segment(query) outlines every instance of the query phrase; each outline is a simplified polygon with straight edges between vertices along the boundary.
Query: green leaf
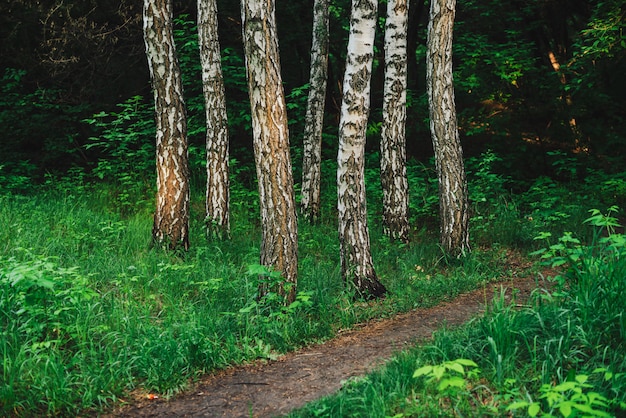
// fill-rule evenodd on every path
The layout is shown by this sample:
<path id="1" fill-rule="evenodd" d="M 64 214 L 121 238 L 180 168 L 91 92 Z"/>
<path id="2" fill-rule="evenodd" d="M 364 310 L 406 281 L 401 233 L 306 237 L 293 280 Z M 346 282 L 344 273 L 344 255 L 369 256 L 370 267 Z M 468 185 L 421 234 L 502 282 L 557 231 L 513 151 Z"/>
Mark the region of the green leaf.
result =
<path id="1" fill-rule="evenodd" d="M 454 361 L 455 362 L 461 364 L 464 366 L 471 367 L 478 367 L 478 365 L 473 361 L 469 359 L 465 359 L 461 358 Z"/>
<path id="2" fill-rule="evenodd" d="M 46 278 L 42 277 L 40 277 L 33 283 L 39 286 L 52 290 L 54 289 L 55 282 Z"/>
<path id="3" fill-rule="evenodd" d="M 445 366 L 450 370 L 453 370 L 463 375 L 465 374 L 465 371 L 462 365 L 457 362 L 451 362 Z"/>
<path id="4" fill-rule="evenodd" d="M 576 375 L 575 378 L 576 381 L 581 384 L 585 383 L 588 379 L 588 375 L 579 374 L 581 375 Z"/>
<path id="5" fill-rule="evenodd" d="M 579 240 L 573 236 L 572 232 L 564 232 L 564 233 L 559 239 L 560 242 L 569 243 L 580 244 L 580 240 Z"/>
<path id="6" fill-rule="evenodd" d="M 251 264 L 247 266 L 247 270 L 246 274 L 252 276 L 259 275 L 268 276 L 270 272 L 266 266 L 258 264 Z"/>
<path id="7" fill-rule="evenodd" d="M 253 302 L 248 305 L 240 309 L 239 308 L 239 313 L 249 313 L 254 309 L 256 308 L 257 304 L 256 302 Z"/>
<path id="8" fill-rule="evenodd" d="M 538 256 L 543 254 L 548 250 L 544 248 L 537 250 L 530 253 L 529 255 L 532 256 Z"/>
<path id="9" fill-rule="evenodd" d="M 589 392 L 588 395 L 588 403 L 592 405 L 596 405 L 604 407 L 608 407 L 608 399 L 598 393 L 594 392 Z"/>
<path id="10" fill-rule="evenodd" d="M 436 379 L 441 379 L 445 373 L 446 370 L 444 366 L 439 365 L 433 367 L 432 374 Z"/>
<path id="11" fill-rule="evenodd" d="M 563 402 L 559 407 L 559 411 L 563 416 L 567 418 L 568 417 L 572 414 L 572 406 L 571 402 Z"/>
<path id="12" fill-rule="evenodd" d="M 421 376 L 428 375 L 432 373 L 433 367 L 429 365 L 427 365 L 421 367 L 414 371 L 413 378 L 416 378 Z"/>
<path id="13" fill-rule="evenodd" d="M 522 408 L 525 408 L 532 404 L 526 401 L 517 401 L 515 402 L 514 402 L 508 406 L 507 406 L 506 410 L 509 411 Z"/>
<path id="14" fill-rule="evenodd" d="M 297 300 L 293 302 L 287 307 L 287 310 L 292 311 L 296 309 L 303 303 L 298 300 Z"/>
<path id="15" fill-rule="evenodd" d="M 582 412 L 588 413 L 590 414 L 594 412 L 593 408 L 589 405 L 585 404 L 577 404 L 573 405 L 573 407 Z"/>
<path id="16" fill-rule="evenodd" d="M 575 389 L 578 386 L 576 382 L 568 381 L 566 381 L 554 387 L 553 390 L 557 392 L 566 392 L 566 391 Z"/>
<path id="17" fill-rule="evenodd" d="M 539 403 L 535 402 L 531 404 L 528 409 L 528 414 L 530 417 L 534 417 L 538 415 L 541 410 L 540 405 Z"/>
<path id="18" fill-rule="evenodd" d="M 534 240 L 544 240 L 551 237 L 553 235 L 549 232 L 540 232 L 540 234 L 538 236 L 534 237 Z"/>
<path id="19" fill-rule="evenodd" d="M 593 370 L 592 373 L 604 373 L 604 380 L 607 381 L 613 378 L 613 373 L 605 368 L 604 367 L 600 367 Z"/>
<path id="20" fill-rule="evenodd" d="M 567 261 L 565 258 L 559 257 L 558 258 L 554 258 L 554 260 L 551 264 L 551 268 L 552 266 L 553 268 L 561 266 L 567 263 Z"/>
<path id="21" fill-rule="evenodd" d="M 444 379 L 442 379 L 437 388 L 440 393 L 449 387 L 451 387 L 464 388 L 466 384 L 466 380 L 458 376 L 452 376 L 452 377 Z"/>

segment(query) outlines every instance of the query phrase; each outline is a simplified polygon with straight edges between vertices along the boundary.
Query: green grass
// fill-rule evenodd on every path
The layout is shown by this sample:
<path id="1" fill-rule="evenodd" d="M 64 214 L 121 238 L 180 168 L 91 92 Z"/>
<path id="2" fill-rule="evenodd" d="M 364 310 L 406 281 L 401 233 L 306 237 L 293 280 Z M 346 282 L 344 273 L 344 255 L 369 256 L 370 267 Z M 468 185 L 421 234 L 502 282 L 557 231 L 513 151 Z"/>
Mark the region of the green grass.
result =
<path id="1" fill-rule="evenodd" d="M 345 288 L 340 276 L 336 232 L 333 225 L 301 226 L 299 303 L 286 310 L 272 297 L 256 302 L 257 276 L 247 271 L 258 263 L 259 229 L 248 217 L 248 210 L 233 213 L 234 232 L 232 241 L 210 242 L 202 236 L 200 215 L 195 213 L 191 251 L 181 256 L 149 247 L 151 216 L 142 213 L 126 218 L 91 202 L 99 200 L 87 192 L 81 195 L 61 195 L 44 191 L 28 196 L 3 195 L 0 207 L 0 240 L 3 244 L 0 259 L 0 314 L 1 330 L 0 354 L 4 365 L 0 389 L 2 413 L 23 416 L 35 414 L 70 415 L 89 409 L 103 409 L 136 387 L 169 395 L 185 387 L 194 376 L 248 360 L 267 357 L 330 337 L 339 329 L 370 319 L 419 306 L 431 305 L 492 279 L 497 266 L 476 268 L 477 261 L 466 260 L 457 273 L 443 270 L 436 244 L 398 245 L 379 237 L 376 252 L 380 275 L 393 293 L 386 301 L 370 305 L 352 304 L 353 294 Z M 427 281 L 408 275 L 418 265 L 425 266 L 434 277 Z M 427 234 L 417 239 L 431 240 Z"/>
<path id="2" fill-rule="evenodd" d="M 613 207 L 606 216 L 595 210 L 586 221 L 597 229 L 591 241 L 585 244 L 567 234 L 556 244 L 549 244 L 538 252 L 550 266 L 564 266 L 563 274 L 548 278 L 527 304 L 521 307 L 506 302 L 502 294 L 496 294 L 487 313 L 456 330 L 442 329 L 435 334 L 434 341 L 399 354 L 383 368 L 368 376 L 345 385 L 339 393 L 308 405 L 303 409 L 291 413 L 289 417 L 342 417 L 357 416 L 382 417 L 465 416 L 624 416 L 626 409 L 626 324 L 624 301 L 626 297 L 626 236 L 613 232 L 617 224 Z"/>
<path id="3" fill-rule="evenodd" d="M 377 273 L 390 291 L 388 298 L 371 304 L 354 303 L 354 294 L 341 282 L 336 225 L 328 195 L 321 226 L 300 225 L 300 259 L 297 303 L 284 308 L 273 293 L 257 301 L 258 258 L 260 239 L 257 195 L 233 181 L 232 240 L 222 242 L 206 240 L 202 227 L 202 192 L 192 205 L 191 250 L 185 254 L 175 254 L 150 247 L 151 209 L 145 206 L 146 196 L 136 196 L 143 204 L 135 211 L 119 210 L 111 185 L 103 188 L 63 181 L 32 189 L 28 195 L 0 194 L 0 357 L 4 366 L 0 381 L 0 410 L 3 415 L 75 415 L 104 410 L 136 388 L 168 396 L 181 390 L 201 374 L 256 358 L 269 358 L 312 342 L 328 339 L 341 329 L 372 318 L 388 316 L 417 307 L 433 306 L 458 294 L 508 276 L 511 272 L 507 260 L 508 249 L 535 249 L 543 245 L 531 239 L 541 231 L 563 231 L 584 209 L 553 217 L 548 214 L 559 212 L 558 198 L 539 207 L 503 191 L 497 178 L 484 173 L 471 181 L 473 189 L 492 181 L 475 204 L 473 221 L 474 253 L 463 259 L 449 259 L 441 252 L 431 209 L 413 215 L 414 231 L 411 244 L 394 243 L 382 236 L 377 218 L 381 211 L 376 201 L 369 203 L 372 247 Z M 478 343 L 476 350 L 485 354 L 479 369 L 500 368 L 495 382 L 505 385 L 514 360 L 497 356 L 521 351 L 508 334 L 489 343 Z M 361 383 L 350 383 L 354 397 L 375 399 L 377 411 L 384 404 L 398 410 L 401 401 L 389 401 L 381 386 L 369 395 L 355 394 Z M 411 207 L 427 202 L 432 210 L 432 188 L 415 188 Z M 411 360 L 407 379 L 392 383 L 392 392 L 413 391 L 412 369 L 418 364 Z M 429 184 L 432 171 L 420 166 L 411 172 L 411 184 Z M 555 367 L 561 360 L 552 352 L 565 342 L 554 338 L 540 348 L 555 359 L 544 367 Z M 439 339 L 455 347 L 473 347 L 456 334 L 443 333 Z M 529 357 L 529 362 L 537 367 L 527 373 L 536 377 L 545 361 Z M 480 325 L 484 328 L 509 327 L 509 317 L 499 317 L 497 325 Z M 538 326 L 539 316 L 529 315 L 528 330 Z M 432 356 L 423 361 L 436 362 L 452 358 Z M 369 170 L 370 184 L 375 184 L 373 170 Z M 550 185 L 552 193 L 567 193 Z M 610 365 L 615 359 L 603 353 Z M 587 336 L 592 345 L 598 340 Z"/>

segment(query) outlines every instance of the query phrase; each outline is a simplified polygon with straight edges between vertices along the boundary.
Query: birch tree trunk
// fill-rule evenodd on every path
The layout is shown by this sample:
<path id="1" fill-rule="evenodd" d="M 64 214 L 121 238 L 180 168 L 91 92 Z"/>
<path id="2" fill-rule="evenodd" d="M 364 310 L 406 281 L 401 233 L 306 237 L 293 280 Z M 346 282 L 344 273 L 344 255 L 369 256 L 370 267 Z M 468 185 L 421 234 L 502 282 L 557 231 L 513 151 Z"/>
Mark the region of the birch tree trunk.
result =
<path id="1" fill-rule="evenodd" d="M 339 129 L 338 169 L 337 176 L 339 230 L 341 265 L 342 274 L 346 282 L 351 279 L 359 295 L 367 297 L 379 297 L 387 293 L 384 285 L 378 281 L 373 265 L 368 227 L 364 175 L 364 153 L 369 112 L 371 70 L 373 61 L 373 47 L 377 15 L 377 0 L 353 0 L 345 75 L 343 85 L 343 96 Z"/>
<path id="2" fill-rule="evenodd" d="M 430 16 L 428 28 L 427 53 L 427 90 L 429 102 L 430 127 L 435 155 L 439 184 L 440 210 L 440 238 L 443 248 L 449 253 L 459 256 L 469 251 L 469 227 L 468 194 L 461 143 L 458 135 L 452 68 L 452 42 L 456 0 L 432 0 L 430 8 Z"/>
<path id="3" fill-rule="evenodd" d="M 143 15 L 143 27 L 146 52 L 152 83 L 155 104 L 156 140 L 157 198 L 152 235 L 155 243 L 174 249 L 181 246 L 186 250 L 189 246 L 188 230 L 189 226 L 189 180 L 186 115 L 180 71 L 175 49 L 172 24 L 172 9 L 170 0 L 144 0 Z"/>
<path id="4" fill-rule="evenodd" d="M 392 238 L 408 242 L 409 233 L 408 210 L 409 203 L 408 184 L 406 173 L 406 100 L 407 78 L 407 38 L 408 0 L 389 0 L 387 4 L 387 14 L 385 32 L 385 76 L 383 106 L 383 120 L 381 136 L 381 182 L 383 194 L 383 232 Z"/>
<path id="5" fill-rule="evenodd" d="M 260 201 L 262 227 L 261 264 L 280 272 L 289 286 L 279 285 L 278 292 L 284 295 L 287 303 L 295 300 L 298 264 L 297 255 L 298 244 L 297 223 L 291 161 L 289 151 L 289 140 L 285 98 L 281 78 L 275 18 L 275 4 L 273 0 L 242 0 L 242 21 L 248 83 L 252 114 L 253 140 Z M 268 290 L 262 282 L 259 289 L 261 296 Z"/>
<path id="6" fill-rule="evenodd" d="M 321 149 L 327 81 L 329 38 L 329 0 L 315 0 L 314 8 L 310 76 L 310 87 L 305 118 L 305 127 L 303 143 L 303 159 L 301 197 L 301 210 L 306 220 L 314 223 L 319 220 L 320 212 L 321 177 Z"/>
<path id="7" fill-rule="evenodd" d="M 206 127 L 206 169 L 207 173 L 205 222 L 207 227 L 207 234 L 211 237 L 228 238 L 230 234 L 229 211 L 229 150 L 227 117 L 224 85 L 221 64 L 221 57 L 218 34 L 217 8 L 216 0 L 198 0 L 198 26 L 199 46 L 202 71 L 203 92 L 205 103 Z"/>

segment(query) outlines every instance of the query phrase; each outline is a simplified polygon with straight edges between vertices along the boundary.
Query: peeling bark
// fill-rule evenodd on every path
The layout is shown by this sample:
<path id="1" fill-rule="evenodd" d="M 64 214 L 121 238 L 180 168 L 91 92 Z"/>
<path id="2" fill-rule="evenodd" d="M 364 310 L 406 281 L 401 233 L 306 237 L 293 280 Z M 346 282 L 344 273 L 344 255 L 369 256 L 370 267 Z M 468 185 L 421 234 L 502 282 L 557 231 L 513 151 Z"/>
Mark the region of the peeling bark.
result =
<path id="1" fill-rule="evenodd" d="M 221 64 L 221 57 L 218 36 L 217 6 L 215 0 L 198 0 L 198 31 L 206 119 L 206 169 L 207 175 L 205 220 L 208 237 L 226 238 L 230 237 L 229 202 L 229 155 L 228 128 L 224 85 Z"/>
<path id="2" fill-rule="evenodd" d="M 380 145 L 381 151 L 381 182 L 383 194 L 383 231 L 385 235 L 408 243 L 409 235 L 408 208 L 409 204 L 408 184 L 406 172 L 406 100 L 407 78 L 407 44 L 408 0 L 389 0 L 387 4 L 387 15 L 385 31 L 385 77 L 383 103 L 383 120 Z"/>
<path id="3" fill-rule="evenodd" d="M 430 125 L 439 183 L 440 209 L 440 234 L 441 244 L 446 251 L 454 255 L 461 255 L 470 251 L 469 236 L 468 192 L 461 145 L 457 125 L 452 68 L 452 39 L 456 0 L 433 0 L 431 4 L 427 46 L 427 89 L 429 101 Z"/>
<path id="4" fill-rule="evenodd" d="M 285 98 L 281 78 L 275 18 L 275 4 L 273 0 L 243 0 L 241 4 L 244 44 L 249 92 L 252 113 L 253 143 L 259 192 L 262 227 L 262 238 L 260 263 L 281 272 L 284 279 L 290 286 L 279 285 L 278 292 L 283 295 L 288 303 L 295 301 L 298 263 L 297 255 L 298 243 L 296 211 L 291 162 L 289 151 L 289 140 Z M 261 295 L 269 290 L 262 281 L 259 288 Z"/>
<path id="5" fill-rule="evenodd" d="M 386 293 L 386 289 L 376 276 L 372 260 L 368 227 L 364 175 L 364 155 L 369 106 L 371 72 L 373 60 L 373 47 L 377 14 L 377 1 L 370 1 L 353 0 L 346 68 L 344 79 L 339 134 L 338 168 L 337 177 L 340 250 L 342 275 L 346 281 L 351 280 L 360 296 L 379 297 Z"/>
<path id="6" fill-rule="evenodd" d="M 326 90 L 327 86 L 329 27 L 329 0 L 315 0 L 314 9 L 313 34 L 311 52 L 310 87 L 305 118 L 305 127 L 303 143 L 303 158 L 301 200 L 301 210 L 305 218 L 312 223 L 319 221 L 320 211 L 321 177 L 321 148 Z"/>
<path id="7" fill-rule="evenodd" d="M 182 246 L 186 251 L 189 246 L 189 178 L 187 140 L 187 124 L 181 77 L 173 37 L 171 0 L 144 0 L 143 16 L 145 45 L 155 102 L 156 140 L 157 198 L 152 234 L 155 244 L 166 245 L 172 250 Z"/>

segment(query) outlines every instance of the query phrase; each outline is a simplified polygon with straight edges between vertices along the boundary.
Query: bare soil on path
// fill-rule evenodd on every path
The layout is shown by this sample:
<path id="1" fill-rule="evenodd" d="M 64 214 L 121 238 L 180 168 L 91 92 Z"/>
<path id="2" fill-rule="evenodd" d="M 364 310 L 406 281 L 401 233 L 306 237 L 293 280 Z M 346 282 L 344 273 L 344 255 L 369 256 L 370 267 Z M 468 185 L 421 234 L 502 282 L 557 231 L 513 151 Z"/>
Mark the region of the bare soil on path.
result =
<path id="1" fill-rule="evenodd" d="M 508 299 L 516 288 L 515 303 L 523 303 L 536 287 L 535 277 L 521 277 L 490 284 L 485 287 L 459 296 L 453 300 L 428 309 L 419 309 L 387 319 L 374 321 L 361 325 L 352 330 L 340 333 L 337 337 L 324 343 L 309 346 L 296 352 L 286 354 L 273 361 L 265 361 L 231 368 L 203 378 L 188 391 L 168 400 L 148 397 L 144 394 L 133 399 L 131 403 L 112 412 L 106 417 L 254 417 L 259 418 L 280 416 L 302 406 L 311 401 L 338 391 L 346 380 L 363 375 L 380 366 L 395 353 L 427 339 L 444 324 L 450 327 L 459 326 L 485 311 L 485 301 L 491 301 L 495 292 L 504 287 Z"/>

